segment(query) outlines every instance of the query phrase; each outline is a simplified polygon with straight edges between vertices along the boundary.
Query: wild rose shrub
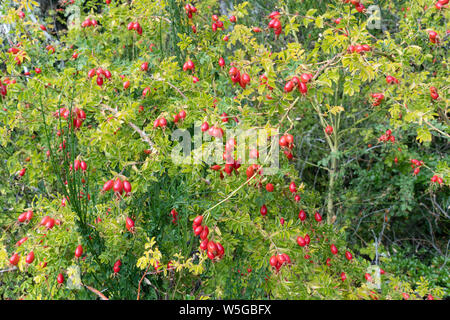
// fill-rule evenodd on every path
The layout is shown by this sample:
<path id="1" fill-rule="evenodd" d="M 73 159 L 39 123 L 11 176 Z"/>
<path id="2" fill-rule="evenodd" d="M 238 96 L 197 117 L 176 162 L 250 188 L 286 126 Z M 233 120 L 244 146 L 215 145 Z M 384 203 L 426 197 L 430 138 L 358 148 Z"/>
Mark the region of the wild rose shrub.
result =
<path id="1" fill-rule="evenodd" d="M 368 237 L 390 232 L 390 222 L 410 219 L 419 223 L 429 220 L 414 213 L 420 209 L 409 192 L 416 187 L 441 206 L 448 191 L 449 169 L 444 146 L 449 139 L 445 23 L 448 13 L 447 4 L 435 7 L 433 1 L 418 1 L 406 10 L 388 4 L 381 8 L 401 13 L 395 34 L 367 28 L 368 15 L 364 1 L 336 1 L 326 5 L 283 0 L 260 17 L 251 16 L 257 2 L 242 2 L 222 16 L 215 0 L 188 3 L 183 1 L 135 1 L 132 5 L 113 0 L 94 8 L 92 0 L 84 3 L 78 21 L 75 13 L 69 17 L 68 29 L 52 33 L 52 22 L 32 20 L 23 0 L 18 8 L 8 1 L 3 6 L 6 23 L 13 26 L 2 46 L 0 133 L 2 157 L 0 264 L 0 295 L 6 299 L 197 299 L 201 298 L 288 299 L 416 299 L 444 297 L 446 290 L 423 279 L 416 283 L 405 281 L 386 269 L 389 259 L 380 237 L 365 248 L 351 238 L 362 207 L 373 209 L 375 222 L 361 234 Z M 264 151 L 244 143 L 244 159 L 236 150 L 241 146 L 226 135 L 232 129 L 250 130 L 263 129 L 270 134 L 258 143 L 278 144 L 279 167 L 273 175 L 267 175 Z M 201 131 L 205 140 L 199 146 L 192 141 L 190 156 L 182 163 L 174 162 L 174 154 L 180 154 L 180 143 L 172 134 L 181 128 L 192 135 Z M 207 138 L 220 144 L 226 152 L 212 163 L 194 157 L 212 150 Z M 435 219 L 441 242 L 449 216 L 438 212 Z M 68 14 L 82 5 L 78 0 L 62 6 Z"/>

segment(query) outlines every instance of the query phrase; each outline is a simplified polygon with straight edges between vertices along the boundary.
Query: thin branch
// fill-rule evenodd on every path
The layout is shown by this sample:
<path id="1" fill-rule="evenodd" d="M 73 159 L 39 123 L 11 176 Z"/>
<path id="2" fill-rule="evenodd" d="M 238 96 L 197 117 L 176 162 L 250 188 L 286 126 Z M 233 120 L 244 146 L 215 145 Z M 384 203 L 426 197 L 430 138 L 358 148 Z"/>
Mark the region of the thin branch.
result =
<path id="1" fill-rule="evenodd" d="M 83 284 L 84 287 L 86 288 L 90 291 L 97 295 L 102 300 L 109 300 L 108 298 L 99 291 L 96 289 L 89 286 Z"/>
<path id="2" fill-rule="evenodd" d="M 129 121 L 128 124 L 129 126 L 139 134 L 142 140 L 148 143 L 153 154 L 157 154 L 159 152 L 158 151 L 155 147 L 154 143 L 152 142 L 147 134 L 136 125 L 133 123 Z M 104 104 L 101 104 L 102 108 L 109 111 L 115 115 L 113 116 L 116 116 L 118 112 L 114 109 Z"/>

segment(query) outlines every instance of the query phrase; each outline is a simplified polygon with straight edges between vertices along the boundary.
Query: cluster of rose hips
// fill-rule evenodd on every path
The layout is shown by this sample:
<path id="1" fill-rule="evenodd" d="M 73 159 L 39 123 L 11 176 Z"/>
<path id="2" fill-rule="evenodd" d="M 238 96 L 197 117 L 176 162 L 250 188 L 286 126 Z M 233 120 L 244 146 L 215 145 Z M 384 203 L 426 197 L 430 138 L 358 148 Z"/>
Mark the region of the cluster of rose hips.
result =
<path id="1" fill-rule="evenodd" d="M 396 78 L 392 76 L 387 76 L 386 79 L 387 84 L 395 84 L 393 83 L 398 84 L 399 82 L 400 81 Z"/>
<path id="2" fill-rule="evenodd" d="M 437 89 L 433 86 L 431 87 L 430 88 L 430 94 L 431 98 L 435 100 L 439 98 L 439 94 L 437 93 Z"/>
<path id="3" fill-rule="evenodd" d="M 273 11 L 269 16 L 270 21 L 268 24 L 268 28 L 270 28 L 274 30 L 275 35 L 277 35 L 281 34 L 282 30 L 282 25 L 279 19 L 280 15 L 281 14 L 277 11 Z"/>
<path id="4" fill-rule="evenodd" d="M 291 92 L 297 85 L 298 91 L 304 95 L 306 95 L 308 88 L 306 84 L 313 78 L 313 75 L 309 73 L 303 73 L 299 78 L 296 76 L 292 77 L 292 79 L 287 82 L 284 87 L 284 90 L 286 93 Z"/>
<path id="5" fill-rule="evenodd" d="M 229 176 L 235 171 L 237 175 L 238 174 L 238 170 L 241 166 L 241 159 L 235 159 L 234 156 L 234 151 L 236 144 L 235 138 L 231 138 L 226 142 L 225 146 L 225 150 L 223 154 L 223 159 L 225 163 L 223 171 Z M 221 170 L 222 167 L 219 165 L 215 165 L 211 167 L 212 170 L 217 171 Z M 224 178 L 223 174 L 221 171 L 221 175 L 220 176 L 222 180 Z M 222 134 L 222 132 L 218 133 L 220 132 L 214 133 L 214 132 L 211 134 Z"/>
<path id="6" fill-rule="evenodd" d="M 284 253 L 282 254 L 274 255 L 270 257 L 269 262 L 270 265 L 274 268 L 275 268 L 277 273 L 278 273 L 281 267 L 285 265 L 291 265 L 291 261 L 290 256 Z"/>
<path id="7" fill-rule="evenodd" d="M 61 220 L 57 219 L 50 218 L 49 216 L 44 216 L 39 224 L 40 225 L 46 227 L 48 230 L 53 228 L 55 225 L 61 225 Z M 33 210 L 29 210 L 19 215 L 18 220 L 21 223 L 26 222 L 26 223 L 30 222 L 33 217 Z M 20 260 L 20 256 L 16 253 L 13 253 L 9 260 L 9 263 L 14 266 L 18 264 Z M 24 261 L 28 264 L 31 264 L 34 260 L 35 256 L 33 251 L 28 253 Z M 21 246 L 24 242 L 28 240 L 28 237 L 25 237 L 16 242 L 17 247 Z M 46 263 L 42 266 L 44 267 L 48 264 Z"/>
<path id="8" fill-rule="evenodd" d="M 172 209 L 170 213 L 172 217 L 172 223 L 175 224 L 177 223 L 178 215 L 179 215 L 177 211 L 174 209 Z"/>
<path id="9" fill-rule="evenodd" d="M 16 83 L 16 80 L 14 79 L 10 79 L 7 77 L 3 79 L 3 83 L 6 85 L 11 85 Z M 1 86 L 1 82 L 0 80 L 0 84 Z"/>
<path id="10" fill-rule="evenodd" d="M 88 78 L 92 78 L 95 76 L 97 76 L 96 83 L 97 81 L 97 85 L 102 86 L 104 81 L 103 78 L 104 77 L 108 79 L 110 79 L 112 75 L 110 71 L 108 70 L 104 70 L 104 69 L 100 67 L 96 69 L 94 68 L 88 71 Z"/>
<path id="11" fill-rule="evenodd" d="M 420 161 L 416 159 L 411 159 L 411 167 L 414 169 L 413 174 L 414 175 L 415 175 L 419 174 L 420 170 L 420 168 L 424 163 L 421 159 Z"/>
<path id="12" fill-rule="evenodd" d="M 344 0 L 344 3 L 350 3 L 354 5 L 355 9 L 359 12 L 363 12 L 365 10 L 365 6 L 359 1 L 361 0 Z"/>
<path id="13" fill-rule="evenodd" d="M 222 172 L 220 172 L 220 178 L 223 179 L 224 177 L 223 173 L 224 172 L 230 177 L 234 170 L 235 173 L 238 174 L 238 169 L 240 168 L 241 164 L 239 160 L 234 160 L 234 159 L 230 162 L 232 163 L 227 163 L 224 165 L 223 172 Z M 211 168 L 212 170 L 217 171 L 221 170 L 221 166 L 219 165 L 213 165 Z"/>
<path id="14" fill-rule="evenodd" d="M 372 104 L 374 106 L 379 106 L 381 104 L 384 99 L 384 97 L 385 97 L 383 93 L 373 93 L 371 96 L 374 100 Z"/>
<path id="15" fill-rule="evenodd" d="M 371 50 L 371 47 L 368 45 L 367 44 L 361 45 L 357 44 L 359 45 L 350 45 L 347 50 L 348 52 L 355 53 L 360 53 L 367 52 Z"/>
<path id="16" fill-rule="evenodd" d="M 239 83 L 242 88 L 245 89 L 247 84 L 251 82 L 250 76 L 246 73 L 244 73 L 241 75 L 240 71 L 235 67 L 234 66 L 230 68 L 229 73 L 230 76 L 233 83 Z"/>
<path id="17" fill-rule="evenodd" d="M 395 136 L 392 135 L 392 131 L 389 129 L 387 129 L 385 134 L 381 135 L 378 139 L 379 142 L 386 142 L 391 141 L 389 142 L 395 143 Z"/>
<path id="18" fill-rule="evenodd" d="M 262 176 L 263 172 L 261 165 L 256 164 L 252 164 L 247 167 L 246 172 L 247 180 L 248 180 L 257 173 L 258 175 Z"/>
<path id="19" fill-rule="evenodd" d="M 92 20 L 87 17 L 86 18 L 82 23 L 81 26 L 83 28 L 92 26 L 93 27 L 97 26 L 98 24 L 98 22 L 94 19 L 92 19 Z"/>
<path id="20" fill-rule="evenodd" d="M 197 11 L 196 7 L 195 7 L 191 4 L 186 4 L 184 8 L 185 8 L 185 11 L 189 19 L 192 19 L 193 15 L 193 13 L 196 13 Z"/>
<path id="21" fill-rule="evenodd" d="M 192 70 L 196 69 L 195 68 L 195 66 L 193 62 L 190 59 L 186 61 L 183 66 L 183 71 Z"/>
<path id="22" fill-rule="evenodd" d="M 183 120 L 186 118 L 186 111 L 182 110 L 179 113 L 174 115 L 173 118 L 174 123 L 178 123 L 178 121 Z"/>
<path id="23" fill-rule="evenodd" d="M 73 168 L 76 171 L 78 171 L 80 168 L 83 172 L 87 170 L 87 165 L 85 161 L 81 161 L 77 159 L 74 160 L 74 165 L 70 164 L 69 167 L 70 172 Z"/>
<path id="24" fill-rule="evenodd" d="M 193 228 L 195 236 L 200 236 L 201 241 L 200 245 L 200 249 L 204 251 L 207 250 L 207 254 L 208 258 L 214 261 L 220 260 L 224 255 L 224 249 L 222 245 L 218 242 L 217 243 L 211 240 L 208 240 L 209 230 L 208 226 L 202 226 L 203 216 L 197 216 L 193 222 Z"/>
<path id="25" fill-rule="evenodd" d="M 20 66 L 26 54 L 23 50 L 16 48 L 22 45 L 21 44 L 20 42 L 18 45 L 17 43 L 17 47 L 13 47 L 9 48 L 7 52 L 13 55 L 14 55 L 14 60 L 16 63 L 16 65 Z"/>
<path id="26" fill-rule="evenodd" d="M 307 233 L 304 237 L 298 236 L 297 239 L 297 243 L 300 247 L 304 247 L 308 245 L 309 245 L 310 241 L 310 238 L 308 234 Z"/>
<path id="27" fill-rule="evenodd" d="M 298 216 L 299 218 L 302 222 L 306 220 L 306 213 L 302 208 L 299 212 Z"/>
<path id="28" fill-rule="evenodd" d="M 47 53 L 51 53 L 51 54 L 55 53 L 55 49 L 52 45 L 48 45 L 44 48 L 49 52 Z"/>
<path id="29" fill-rule="evenodd" d="M 215 32 L 219 27 L 222 31 L 224 29 L 224 25 L 222 21 L 218 19 L 217 15 L 212 15 L 212 22 L 213 20 L 212 26 L 212 30 Z M 225 41 L 227 41 L 226 39 Z"/>
<path id="30" fill-rule="evenodd" d="M 9 84 L 5 82 L 5 83 L 4 85 L 0 79 L 0 95 L 1 97 L 5 97 L 7 94 L 7 86 L 5 85 Z"/>
<path id="31" fill-rule="evenodd" d="M 262 74 L 260 77 L 260 85 L 266 85 L 269 90 L 273 90 L 273 88 L 272 87 L 268 85 L 268 79 L 266 75 L 267 74 Z"/>
<path id="32" fill-rule="evenodd" d="M 141 25 L 140 26 L 139 22 L 135 21 L 136 22 L 131 22 L 127 25 L 127 29 L 131 31 L 134 30 L 140 35 L 142 35 L 143 31 Z"/>
<path id="33" fill-rule="evenodd" d="M 429 33 L 429 39 L 431 43 L 437 43 L 437 45 L 440 41 L 439 38 L 438 33 L 432 30 L 431 30 L 427 32 Z"/>
<path id="34" fill-rule="evenodd" d="M 279 138 L 279 146 L 281 146 L 284 153 L 289 160 L 291 160 L 293 157 L 292 150 L 294 146 L 293 143 L 294 139 L 292 135 L 290 134 L 285 134 Z"/>
<path id="35" fill-rule="evenodd" d="M 301 199 L 300 195 L 296 194 L 297 192 L 297 187 L 295 183 L 296 182 L 291 182 L 289 186 L 289 190 L 294 196 L 294 200 L 297 202 L 299 202 Z M 299 217 L 303 222 L 305 218 L 306 220 L 306 215 L 304 211 L 302 209 L 299 214 Z"/>
<path id="36" fill-rule="evenodd" d="M 431 179 L 432 184 L 433 183 L 437 183 L 436 182 L 440 185 L 443 183 L 443 179 L 440 177 L 436 175 L 433 175 Z"/>
<path id="37" fill-rule="evenodd" d="M 109 191 L 109 190 L 113 189 L 114 192 L 121 195 L 125 190 L 125 195 L 127 195 L 131 192 L 132 188 L 130 182 L 126 180 L 122 181 L 118 176 L 115 180 L 111 179 L 106 182 L 105 183 L 103 187 L 103 192 Z"/>
<path id="38" fill-rule="evenodd" d="M 16 254 L 18 253 L 13 253 L 9 260 L 10 264 L 14 266 L 18 264 L 20 260 L 20 255 Z M 32 263 L 35 259 L 35 255 L 33 251 L 30 251 L 26 257 L 26 264 L 28 265 Z"/>
<path id="39" fill-rule="evenodd" d="M 48 216 L 44 216 L 39 225 L 44 227 L 48 229 L 52 229 L 56 225 L 60 225 L 63 223 L 58 219 L 54 219 Z M 29 210 L 19 215 L 18 219 L 19 223 L 30 222 L 33 217 L 33 210 Z M 14 266 L 18 264 L 20 260 L 20 256 L 16 253 L 13 253 L 9 260 L 10 264 Z M 25 262 L 30 265 L 35 259 L 35 256 L 33 250 L 27 254 Z M 21 238 L 16 244 L 17 247 L 21 246 L 24 242 L 28 240 L 28 237 Z M 47 263 L 43 263 L 45 264 L 41 267 L 45 267 Z M 41 242 L 42 244 L 42 239 Z"/>
<path id="40" fill-rule="evenodd" d="M 83 110 L 76 107 L 75 107 L 72 112 L 73 124 L 76 129 L 79 129 L 82 125 L 83 121 L 86 119 L 86 115 L 84 111 Z M 52 114 L 55 118 L 59 118 L 61 116 L 65 119 L 67 120 L 69 118 L 70 114 L 70 110 L 64 107 L 62 108 Z M 57 134 L 60 135 L 60 133 Z"/>
<path id="41" fill-rule="evenodd" d="M 260 77 L 260 85 L 264 85 L 268 87 L 267 88 L 271 91 L 273 90 L 273 87 L 269 86 L 268 83 L 268 79 L 266 75 L 264 74 L 263 73 Z M 267 93 L 266 97 L 269 101 L 270 100 L 273 98 L 268 94 Z"/>
<path id="42" fill-rule="evenodd" d="M 205 121 L 202 125 L 201 127 L 201 131 L 204 132 L 208 132 L 206 133 L 213 137 L 219 138 L 223 137 L 223 135 L 224 133 L 222 128 L 218 126 L 214 125 L 213 126 L 209 126 L 208 122 Z"/>
<path id="43" fill-rule="evenodd" d="M 449 0 L 439 0 L 435 3 L 435 8 L 438 10 L 442 10 L 440 9 L 444 8 L 445 5 L 449 3 Z"/>
<path id="44" fill-rule="evenodd" d="M 27 210 L 29 211 L 23 212 L 23 213 L 19 215 L 18 219 L 19 223 L 23 223 L 26 222 L 26 223 L 30 222 L 33 216 L 33 211 L 31 210 Z"/>
<path id="45" fill-rule="evenodd" d="M 61 225 L 61 220 L 52 218 L 49 216 L 44 216 L 41 220 L 40 222 L 40 226 L 43 226 L 48 229 L 52 229 L 54 226 L 55 225 Z"/>

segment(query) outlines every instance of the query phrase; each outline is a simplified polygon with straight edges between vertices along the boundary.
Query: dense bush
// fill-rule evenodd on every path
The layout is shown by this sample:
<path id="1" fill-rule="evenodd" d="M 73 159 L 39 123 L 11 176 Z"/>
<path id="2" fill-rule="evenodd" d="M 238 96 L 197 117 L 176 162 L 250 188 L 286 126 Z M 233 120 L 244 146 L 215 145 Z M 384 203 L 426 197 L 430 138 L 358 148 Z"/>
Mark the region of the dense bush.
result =
<path id="1" fill-rule="evenodd" d="M 428 0 L 377 3 L 382 16 L 390 20 L 373 20 L 378 10 L 367 12 L 374 1 L 254 1 L 229 3 L 210 0 L 188 3 L 184 1 L 61 1 L 58 10 L 40 18 L 32 13 L 37 3 L 4 1 L 0 10 L 8 30 L 1 45 L 0 176 L 3 182 L 0 186 L 0 296 L 4 299 L 399 299 L 443 298 L 448 295 L 449 150 L 447 3 Z M 233 130 L 259 129 L 258 152 L 238 135 L 236 148 L 228 135 Z M 176 139 L 181 129 L 193 136 L 204 131 L 201 143 Z M 181 145 L 193 149 L 183 163 L 175 161 Z M 266 174 L 275 157 L 280 159 L 275 175 Z M 55 31 L 56 16 L 68 28 Z M 216 159 L 205 157 L 220 148 Z M 256 132 L 249 131 L 250 139 L 256 139 Z"/>

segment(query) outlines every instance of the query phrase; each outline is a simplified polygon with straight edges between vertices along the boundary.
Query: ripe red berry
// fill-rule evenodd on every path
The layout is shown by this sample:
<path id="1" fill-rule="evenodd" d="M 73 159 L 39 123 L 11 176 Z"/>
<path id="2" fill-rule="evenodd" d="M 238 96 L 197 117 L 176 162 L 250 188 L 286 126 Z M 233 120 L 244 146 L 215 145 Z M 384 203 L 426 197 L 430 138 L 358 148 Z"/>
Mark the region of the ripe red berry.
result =
<path id="1" fill-rule="evenodd" d="M 122 194 L 123 190 L 123 183 L 120 178 L 118 178 L 114 181 L 113 188 L 114 192 L 118 192 L 118 193 Z"/>
<path id="2" fill-rule="evenodd" d="M 108 191 L 113 188 L 114 182 L 114 180 L 110 180 L 106 182 L 105 183 L 103 187 L 103 191 Z"/>
<path id="3" fill-rule="evenodd" d="M 17 265 L 20 259 L 20 256 L 16 253 L 14 253 L 10 258 L 9 260 L 10 264 L 15 265 Z"/>
<path id="4" fill-rule="evenodd" d="M 200 249 L 202 250 L 206 250 L 207 248 L 208 243 L 209 241 L 208 239 L 204 239 L 200 244 Z"/>
<path id="5" fill-rule="evenodd" d="M 35 257 L 34 252 L 32 251 L 27 255 L 26 259 L 26 263 L 29 264 L 30 264 L 34 261 Z"/>
<path id="6" fill-rule="evenodd" d="M 273 192 L 274 188 L 273 184 L 269 183 L 266 185 L 266 190 L 269 192 Z"/>
<path id="7" fill-rule="evenodd" d="M 262 216 L 265 216 L 267 213 L 267 208 L 265 204 L 260 208 L 260 212 Z"/>
<path id="8" fill-rule="evenodd" d="M 330 249 L 332 253 L 332 254 L 336 255 L 338 253 L 338 249 L 337 248 L 333 243 L 330 247 Z"/>
<path id="9" fill-rule="evenodd" d="M 163 128 L 165 128 L 167 125 L 167 120 L 164 118 L 160 118 L 158 121 L 159 126 Z"/>
<path id="10" fill-rule="evenodd" d="M 126 220 L 126 227 L 128 231 L 133 232 L 134 230 L 134 225 L 135 225 L 133 220 L 131 218 L 127 217 Z"/>
<path id="11" fill-rule="evenodd" d="M 302 247 L 303 247 L 307 244 L 306 243 L 303 237 L 299 236 L 297 238 L 297 244 Z"/>
<path id="12" fill-rule="evenodd" d="M 203 216 L 197 216 L 193 221 L 193 225 L 197 226 L 201 225 L 203 220 Z"/>
<path id="13" fill-rule="evenodd" d="M 278 261 L 277 260 L 276 256 L 272 256 L 269 261 L 269 262 L 272 267 L 276 267 Z"/>
<path id="14" fill-rule="evenodd" d="M 75 253 L 75 257 L 80 258 L 83 253 L 83 249 L 81 245 L 78 245 L 76 248 Z"/>
<path id="15" fill-rule="evenodd" d="M 62 273 L 61 273 L 60 274 L 59 273 L 57 277 L 57 281 L 60 285 L 61 284 L 64 282 L 64 277 Z"/>
<path id="16" fill-rule="evenodd" d="M 310 244 L 310 238 L 308 234 L 306 234 L 304 238 L 306 245 Z"/>
<path id="17" fill-rule="evenodd" d="M 197 237 L 198 236 L 202 233 L 203 229 L 203 226 L 200 225 L 196 227 L 195 226 L 194 233 Z"/>
<path id="18" fill-rule="evenodd" d="M 292 91 L 293 90 L 295 85 L 293 81 L 289 81 L 285 84 L 284 89 L 284 91 L 287 93 Z"/>
<path id="19" fill-rule="evenodd" d="M 207 239 L 209 233 L 209 229 L 208 226 L 205 226 L 200 234 L 200 239 L 203 240 Z"/>
<path id="20" fill-rule="evenodd" d="M 21 223 L 25 222 L 26 218 L 26 212 L 25 212 L 21 214 L 20 214 L 18 218 L 18 221 Z"/>
<path id="21" fill-rule="evenodd" d="M 352 254 L 348 251 L 346 251 L 345 254 L 346 259 L 350 261 L 350 260 L 354 259 L 353 258 Z"/>
<path id="22" fill-rule="evenodd" d="M 132 187 L 129 181 L 124 181 L 123 184 L 123 189 L 126 193 L 130 193 L 132 189 Z"/>
<path id="23" fill-rule="evenodd" d="M 216 244 L 217 250 L 217 254 L 220 259 L 224 254 L 224 248 L 218 241 Z"/>
<path id="24" fill-rule="evenodd" d="M 298 216 L 301 221 L 304 221 L 306 218 L 306 214 L 304 210 L 300 210 L 299 213 L 299 215 Z"/>
<path id="25" fill-rule="evenodd" d="M 201 126 L 201 131 L 204 132 L 208 131 L 209 127 L 209 126 L 208 122 L 204 122 Z"/>
<path id="26" fill-rule="evenodd" d="M 303 94 L 303 95 L 307 95 L 306 94 L 308 90 L 308 87 L 307 86 L 304 82 L 300 82 L 298 86 L 298 88 L 299 92 Z"/>
<path id="27" fill-rule="evenodd" d="M 186 117 L 186 111 L 182 110 L 178 113 L 179 118 L 181 119 L 185 119 Z"/>
<path id="28" fill-rule="evenodd" d="M 19 174 L 18 172 L 19 176 L 24 176 L 24 175 L 26 172 L 26 168 L 22 168 L 19 172 Z"/>
<path id="29" fill-rule="evenodd" d="M 289 189 L 291 193 L 293 193 L 297 192 L 297 188 L 295 183 L 293 182 L 291 182 L 289 186 Z"/>
<path id="30" fill-rule="evenodd" d="M 149 65 L 149 63 L 147 62 L 143 62 L 145 63 L 142 63 L 140 68 L 142 72 L 143 71 L 148 71 Z"/>
<path id="31" fill-rule="evenodd" d="M 316 212 L 314 218 L 315 216 L 315 220 L 318 222 L 322 221 L 322 216 L 318 213 L 320 212 Z"/>
<path id="32" fill-rule="evenodd" d="M 208 252 L 210 252 L 215 256 L 218 252 L 218 248 L 215 242 L 211 241 L 209 241 L 207 247 Z"/>

